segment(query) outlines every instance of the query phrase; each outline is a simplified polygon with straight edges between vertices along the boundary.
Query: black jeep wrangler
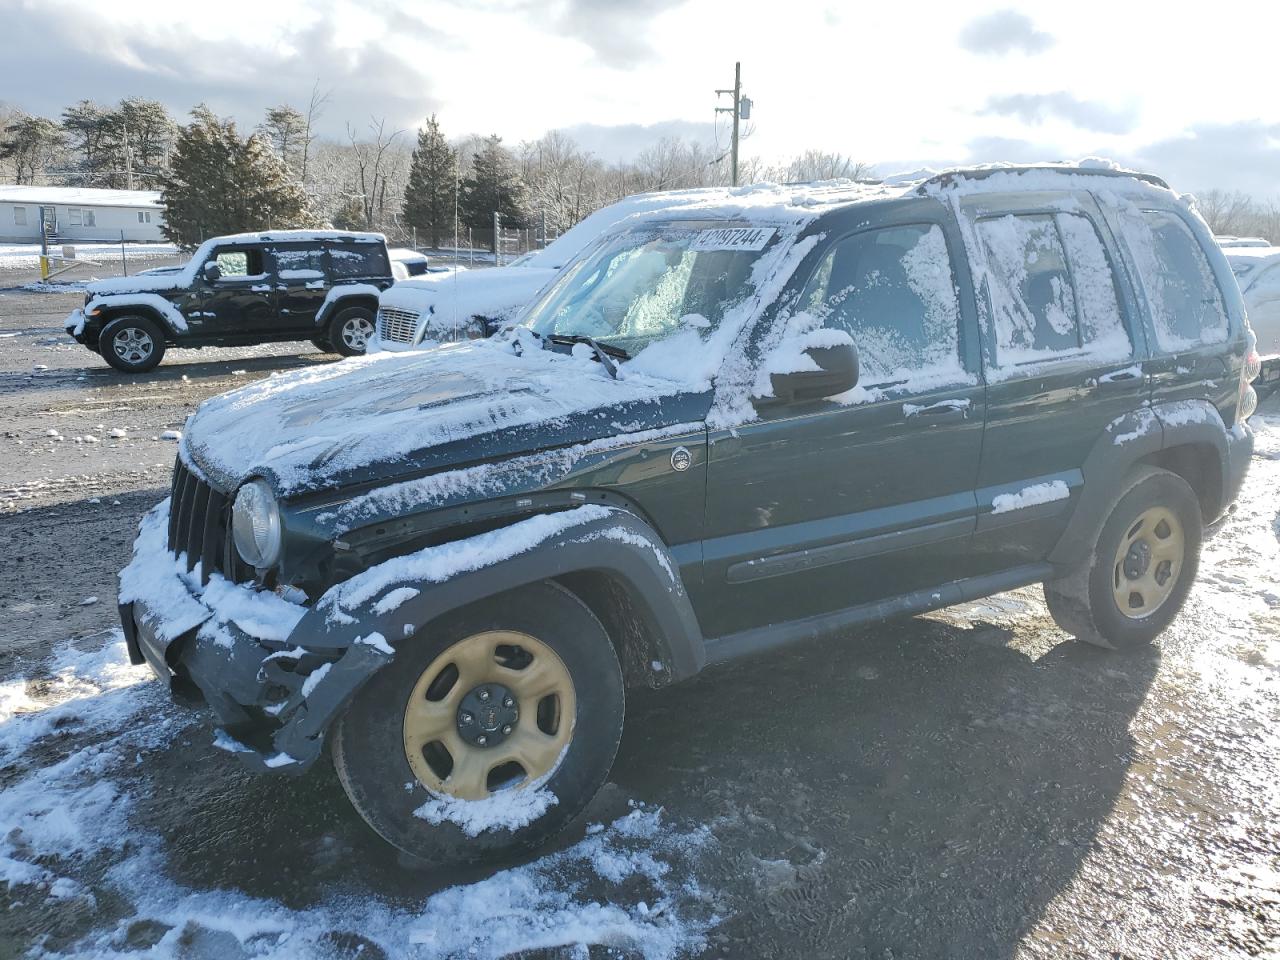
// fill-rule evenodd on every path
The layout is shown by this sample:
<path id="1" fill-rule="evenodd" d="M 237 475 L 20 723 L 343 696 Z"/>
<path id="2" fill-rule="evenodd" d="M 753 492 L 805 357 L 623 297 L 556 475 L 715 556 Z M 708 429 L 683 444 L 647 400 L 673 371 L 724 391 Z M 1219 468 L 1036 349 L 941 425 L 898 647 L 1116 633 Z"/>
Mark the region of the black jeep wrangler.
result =
<path id="1" fill-rule="evenodd" d="M 309 340 L 319 348 L 347 356 L 363 354 L 374 327 L 378 295 L 395 281 L 383 235 L 327 231 L 275 231 L 213 238 L 201 244 L 186 265 L 93 282 L 88 286 L 84 306 L 67 317 L 66 330 L 79 342 L 97 352 L 115 368 L 131 374 L 155 368 L 168 346 L 187 347 L 254 345 L 269 342 Z"/>
<path id="2" fill-rule="evenodd" d="M 661 687 L 733 657 L 1040 582 L 1052 615 L 1080 640 L 1121 649 L 1151 642 L 1177 614 L 1195 577 L 1202 530 L 1234 501 L 1251 453 L 1257 357 L 1233 275 L 1201 219 L 1160 180 L 1101 167 L 966 170 L 907 185 L 816 186 L 673 193 L 671 206 L 625 222 L 566 267 L 511 328 L 494 338 L 272 378 L 205 402 L 185 430 L 170 497 L 144 516 L 131 564 L 121 573 L 120 612 L 134 662 L 146 660 L 177 694 L 204 699 L 221 722 L 214 742 L 260 772 L 303 772 L 329 747 L 343 785 L 368 824 L 401 849 L 435 860 L 472 859 L 539 843 L 568 825 L 607 779 L 622 729 L 626 687 Z"/>

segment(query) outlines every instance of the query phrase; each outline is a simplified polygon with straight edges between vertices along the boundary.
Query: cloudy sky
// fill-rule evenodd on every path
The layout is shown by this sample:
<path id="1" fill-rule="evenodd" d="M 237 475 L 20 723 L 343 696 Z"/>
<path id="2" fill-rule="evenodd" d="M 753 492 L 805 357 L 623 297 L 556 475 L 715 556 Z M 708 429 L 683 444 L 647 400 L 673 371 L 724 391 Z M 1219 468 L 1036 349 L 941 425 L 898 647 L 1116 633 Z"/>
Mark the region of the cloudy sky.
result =
<path id="1" fill-rule="evenodd" d="M 801 0 L 764 4 L 694 0 L 339 0 L 179 3 L 172 0 L 0 0 L 5 52 L 0 57 L 0 100 L 50 115 L 84 96 L 107 102 L 132 93 L 161 99 L 179 114 L 200 100 L 251 125 L 269 103 L 305 103 L 316 80 L 333 95 L 324 120 L 329 135 L 384 114 L 393 125 L 411 127 L 434 110 L 450 135 L 497 132 L 511 143 L 563 128 L 606 160 L 628 156 L 654 136 L 669 132 L 725 138 L 713 125 L 714 89 L 731 85 L 734 59 L 743 62 L 744 93 L 755 100 L 754 130 L 743 151 L 773 161 L 809 148 L 842 152 L 888 171 L 972 161 L 1066 159 L 1100 154 L 1154 170 L 1188 191 L 1220 186 L 1280 198 L 1280 87 L 1275 66 L 1280 48 L 1280 3 L 1248 0 L 1150 16 L 1146 4 L 1090 0 L 961 4 L 916 0 L 878 5 L 885 13 L 856 11 L 856 4 Z"/>

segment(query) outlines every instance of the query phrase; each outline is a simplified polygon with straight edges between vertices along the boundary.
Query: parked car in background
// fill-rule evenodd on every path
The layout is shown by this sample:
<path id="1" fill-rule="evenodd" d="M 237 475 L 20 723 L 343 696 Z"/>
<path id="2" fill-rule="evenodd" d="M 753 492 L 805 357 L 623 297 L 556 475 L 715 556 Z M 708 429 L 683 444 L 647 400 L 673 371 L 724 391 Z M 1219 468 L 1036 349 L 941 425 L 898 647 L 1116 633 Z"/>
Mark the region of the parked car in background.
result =
<path id="1" fill-rule="evenodd" d="M 1213 238 L 1223 250 L 1231 249 L 1261 247 L 1268 247 L 1272 244 L 1267 239 L 1259 237 L 1241 237 L 1226 235 L 1220 235 Z"/>
<path id="2" fill-rule="evenodd" d="M 394 282 L 385 240 L 381 234 L 328 231 L 273 231 L 211 238 L 203 243 L 184 266 L 93 282 L 87 288 L 84 305 L 66 318 L 65 329 L 80 343 L 101 354 L 113 367 L 130 374 L 150 370 L 160 362 L 167 347 L 239 346 L 281 341 L 310 341 L 319 348 L 348 356 L 363 353 L 374 330 L 377 296 Z"/>
<path id="3" fill-rule="evenodd" d="M 499 267 L 451 271 L 404 280 L 380 297 L 376 345 L 390 351 L 412 350 L 425 344 L 489 336 L 526 306 L 542 288 L 555 279 L 562 267 L 594 242 L 602 233 L 624 219 L 650 211 L 697 203 L 709 193 L 703 189 L 634 195 L 594 212 L 541 250 L 526 253 L 509 264 Z"/>
<path id="4" fill-rule="evenodd" d="M 1280 246 L 1249 246 L 1224 249 L 1245 301 L 1250 324 L 1257 338 L 1262 367 L 1257 385 L 1260 392 L 1270 392 L 1280 388 Z"/>
<path id="5" fill-rule="evenodd" d="M 391 259 L 393 275 L 397 281 L 405 280 L 413 276 L 420 276 L 428 273 L 429 263 L 429 257 L 411 248 L 391 248 L 388 252 Z"/>
<path id="6" fill-rule="evenodd" d="M 1257 359 L 1238 287 L 1203 221 L 1158 178 L 1085 166 L 958 171 L 908 185 L 792 185 L 702 192 L 624 219 L 560 271 L 513 327 L 493 338 L 274 377 L 204 402 L 184 430 L 170 498 L 148 513 L 121 581 L 120 608 L 129 652 L 181 692 L 202 694 L 222 725 L 214 742 L 262 774 L 306 771 L 329 745 L 340 782 L 371 827 L 402 850 L 438 862 L 506 855 L 552 838 L 579 814 L 608 777 L 622 733 L 626 687 L 662 687 L 737 657 L 1038 582 L 1061 628 L 1085 642 L 1130 650 L 1153 641 L 1178 613 L 1195 579 L 1202 533 L 1236 498 L 1252 453 Z"/>

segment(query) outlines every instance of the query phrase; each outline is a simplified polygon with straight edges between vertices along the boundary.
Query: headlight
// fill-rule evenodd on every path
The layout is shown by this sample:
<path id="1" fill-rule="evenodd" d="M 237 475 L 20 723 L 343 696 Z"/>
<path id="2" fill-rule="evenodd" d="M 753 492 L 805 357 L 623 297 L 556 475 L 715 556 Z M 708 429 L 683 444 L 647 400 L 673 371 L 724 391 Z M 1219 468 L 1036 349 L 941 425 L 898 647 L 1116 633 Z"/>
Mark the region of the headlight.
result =
<path id="1" fill-rule="evenodd" d="M 264 480 L 258 479 L 242 485 L 234 500 L 232 524 L 234 542 L 242 560 L 258 569 L 272 567 L 279 558 L 282 541 L 280 515 L 272 489 Z"/>

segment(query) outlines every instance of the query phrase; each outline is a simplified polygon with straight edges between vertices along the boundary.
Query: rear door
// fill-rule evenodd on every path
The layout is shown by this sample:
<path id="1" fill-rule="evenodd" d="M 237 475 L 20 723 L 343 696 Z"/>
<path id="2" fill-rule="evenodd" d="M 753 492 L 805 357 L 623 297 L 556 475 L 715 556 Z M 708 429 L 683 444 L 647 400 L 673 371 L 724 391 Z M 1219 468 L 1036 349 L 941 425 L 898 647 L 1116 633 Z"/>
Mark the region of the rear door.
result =
<path id="1" fill-rule="evenodd" d="M 1086 457 L 1111 422 L 1145 403 L 1149 390 L 1143 363 L 1145 348 L 1132 299 L 1117 280 L 1116 255 L 1105 222 L 1088 194 L 1025 194 L 978 196 L 964 202 L 965 235 L 982 301 L 982 336 L 988 407 L 981 466 L 977 487 L 978 514 L 973 561 L 975 572 L 987 572 L 1042 560 L 1062 533 L 1084 480 L 1082 470 Z"/>
<path id="2" fill-rule="evenodd" d="M 315 336 L 316 317 L 330 286 L 326 273 L 324 248 L 318 243 L 291 243 L 276 245 L 270 249 L 275 268 L 275 284 L 278 308 L 277 329 L 281 336 L 292 334 L 310 338 Z"/>
<path id="3" fill-rule="evenodd" d="M 847 395 L 822 401 L 760 406 L 760 421 L 710 435 L 704 574 L 697 612 L 709 637 L 833 611 L 961 578 L 975 519 L 974 487 L 980 456 L 984 401 L 977 375 L 977 344 L 968 274 L 952 266 L 959 239 L 940 205 L 925 201 L 903 211 L 903 218 L 833 240 L 804 288 L 800 307 L 820 317 L 825 326 L 850 332 L 860 352 L 861 384 Z"/>
<path id="4" fill-rule="evenodd" d="M 204 268 L 201 264 L 197 282 L 202 285 L 201 308 L 203 330 L 201 336 L 231 341 L 269 339 L 274 328 L 277 308 L 276 293 L 264 251 L 258 246 L 228 245 L 215 248 L 206 262 L 216 263 L 222 273 L 218 280 L 210 282 L 204 278 Z"/>

